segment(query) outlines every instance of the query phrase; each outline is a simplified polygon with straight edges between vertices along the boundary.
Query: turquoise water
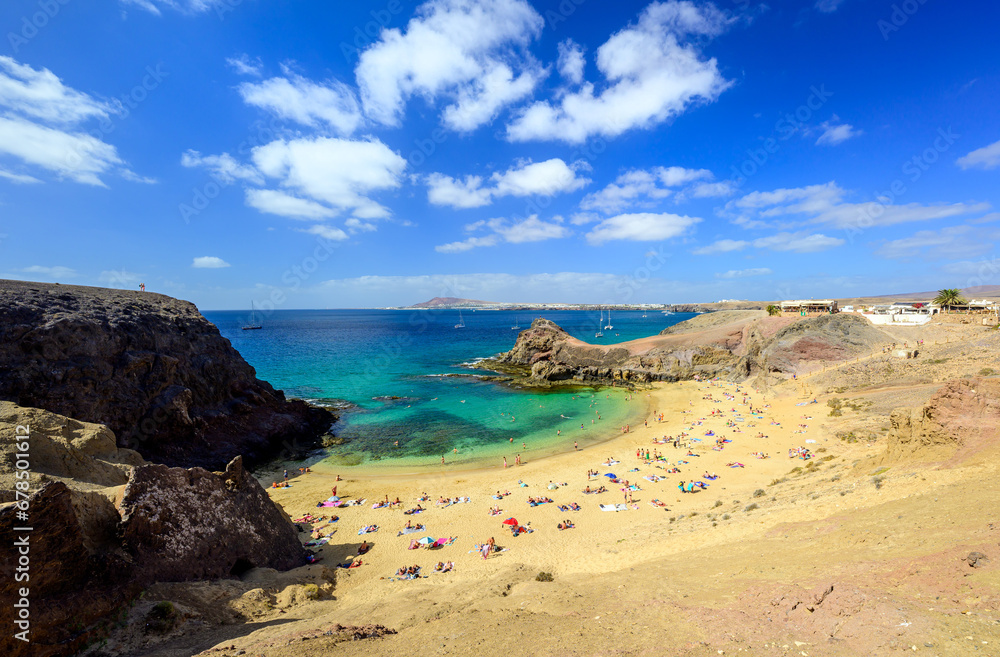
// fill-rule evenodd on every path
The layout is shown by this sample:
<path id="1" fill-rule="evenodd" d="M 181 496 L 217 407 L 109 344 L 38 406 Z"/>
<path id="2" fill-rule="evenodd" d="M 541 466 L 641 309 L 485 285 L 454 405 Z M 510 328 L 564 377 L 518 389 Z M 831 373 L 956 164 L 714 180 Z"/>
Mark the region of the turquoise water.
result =
<path id="1" fill-rule="evenodd" d="M 346 444 L 328 449 L 331 462 L 347 465 L 439 465 L 443 455 L 449 464 L 474 463 L 523 453 L 525 458 L 606 439 L 640 417 L 644 408 L 641 397 L 618 389 L 585 387 L 556 391 L 518 390 L 470 376 L 445 377 L 441 374 L 483 374 L 464 364 L 511 349 L 519 331 L 511 326 L 529 327 L 533 314 L 502 311 L 462 311 L 465 328 L 454 328 L 459 321 L 458 311 L 330 310 L 276 311 L 262 318 L 263 330 L 242 331 L 248 313 L 219 311 L 203 313 L 257 371 L 258 377 L 285 391 L 286 395 L 337 408 L 342 417 L 333 430 Z M 578 338 L 591 343 L 610 344 L 648 336 L 693 315 L 616 311 L 604 338 L 594 338 L 599 315 L 584 311 L 546 311 L 544 315 Z"/>

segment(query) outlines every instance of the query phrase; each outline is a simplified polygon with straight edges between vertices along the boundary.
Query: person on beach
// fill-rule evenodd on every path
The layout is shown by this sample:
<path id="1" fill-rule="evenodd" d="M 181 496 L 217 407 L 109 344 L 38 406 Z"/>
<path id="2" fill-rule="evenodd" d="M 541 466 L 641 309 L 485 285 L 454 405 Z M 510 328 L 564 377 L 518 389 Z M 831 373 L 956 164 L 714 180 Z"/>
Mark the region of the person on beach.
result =
<path id="1" fill-rule="evenodd" d="M 503 457 L 503 467 L 506 469 L 508 466 L 506 457 Z"/>
<path id="2" fill-rule="evenodd" d="M 445 458 L 442 454 L 441 461 L 442 466 L 444 463 L 445 465 Z"/>
<path id="3" fill-rule="evenodd" d="M 337 496 L 337 486 L 333 486 L 335 487 L 332 487 L 332 496 Z"/>
<path id="4" fill-rule="evenodd" d="M 577 441 L 574 441 L 574 450 L 578 450 L 578 445 Z"/>

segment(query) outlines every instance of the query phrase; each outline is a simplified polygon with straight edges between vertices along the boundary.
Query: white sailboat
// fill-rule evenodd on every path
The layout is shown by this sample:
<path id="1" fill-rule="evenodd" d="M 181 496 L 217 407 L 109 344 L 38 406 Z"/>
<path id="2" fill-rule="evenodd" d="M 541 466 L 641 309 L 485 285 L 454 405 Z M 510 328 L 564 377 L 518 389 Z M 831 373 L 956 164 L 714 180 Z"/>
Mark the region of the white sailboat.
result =
<path id="1" fill-rule="evenodd" d="M 459 323 L 454 326 L 454 328 L 465 328 L 465 325 L 464 320 L 462 316 L 461 309 L 459 309 L 459 313 L 460 317 L 459 319 Z"/>
<path id="2" fill-rule="evenodd" d="M 611 323 L 611 312 L 609 307 L 608 318 L 608 322 L 606 326 L 604 326 L 604 329 L 609 330 L 613 329 L 613 327 Z"/>
<path id="3" fill-rule="evenodd" d="M 601 309 L 601 315 L 599 323 L 597 332 L 595 333 L 595 337 L 600 338 L 598 337 L 603 337 L 603 332 L 601 329 L 601 325 L 603 324 L 604 320 L 603 313 L 603 309 Z"/>
<path id="4" fill-rule="evenodd" d="M 520 328 L 519 324 L 519 320 L 516 315 L 515 318 L 515 322 L 513 326 L 511 326 L 512 331 L 513 330 L 519 330 Z"/>
<path id="5" fill-rule="evenodd" d="M 251 301 L 251 314 L 250 323 L 246 325 L 242 326 L 242 330 L 251 330 L 262 329 L 262 325 L 257 322 L 255 314 L 255 310 L 253 305 L 253 301 Z"/>

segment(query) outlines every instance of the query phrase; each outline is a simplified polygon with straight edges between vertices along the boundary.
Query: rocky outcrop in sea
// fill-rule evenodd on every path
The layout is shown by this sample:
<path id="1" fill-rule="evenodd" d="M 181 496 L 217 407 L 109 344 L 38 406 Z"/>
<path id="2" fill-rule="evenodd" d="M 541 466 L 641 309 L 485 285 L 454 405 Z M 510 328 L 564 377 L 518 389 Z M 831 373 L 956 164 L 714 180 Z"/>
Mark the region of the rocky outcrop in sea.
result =
<path id="1" fill-rule="evenodd" d="M 477 367 L 512 375 L 514 385 L 537 386 L 576 384 L 644 384 L 652 382 L 718 377 L 738 382 L 759 374 L 794 374 L 813 364 L 845 360 L 870 351 L 890 341 L 888 336 L 861 317 L 849 314 L 828 315 L 801 319 L 793 317 L 769 317 L 766 312 L 757 310 L 736 310 L 705 314 L 665 329 L 660 335 L 613 345 L 593 345 L 574 338 L 550 320 L 536 319 L 528 330 L 520 332 L 513 349 L 492 359 L 481 361 Z"/>

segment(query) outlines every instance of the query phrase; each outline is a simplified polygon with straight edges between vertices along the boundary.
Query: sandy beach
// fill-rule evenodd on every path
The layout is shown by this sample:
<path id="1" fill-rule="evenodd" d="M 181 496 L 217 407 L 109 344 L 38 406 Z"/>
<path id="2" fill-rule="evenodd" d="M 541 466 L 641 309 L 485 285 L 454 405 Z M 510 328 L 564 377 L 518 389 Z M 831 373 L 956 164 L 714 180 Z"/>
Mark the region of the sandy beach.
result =
<path id="1" fill-rule="evenodd" d="M 666 538 L 679 518 L 697 514 L 741 512 L 754 501 L 753 494 L 795 468 L 837 457 L 817 416 L 826 408 L 797 398 L 768 398 L 744 386 L 723 382 L 683 382 L 634 393 L 648 402 L 648 421 L 624 434 L 611 426 L 607 442 L 574 450 L 569 436 L 567 453 L 535 459 L 527 452 L 518 467 L 513 453 L 507 459 L 509 465 L 451 472 L 446 464 L 440 473 L 404 475 L 375 470 L 331 472 L 322 467 L 290 478 L 291 487 L 267 490 L 294 520 L 313 515 L 340 518 L 336 521 L 299 522 L 304 528 L 332 536 L 329 545 L 313 547 L 328 567 L 359 558 L 363 565 L 349 570 L 337 588 L 343 593 L 362 591 L 373 598 L 384 594 L 383 587 L 406 585 L 389 581 L 401 566 L 420 565 L 422 575 L 438 579 L 479 577 L 515 561 L 565 576 L 610 572 L 691 546 L 689 540 L 673 541 Z M 455 539 L 452 544 L 432 549 L 408 549 L 412 540 L 424 537 Z M 342 502 L 365 501 L 357 506 L 317 508 L 316 504 L 330 497 L 334 485 Z M 485 560 L 476 548 L 492 537 L 501 549 Z M 593 548 L 628 540 L 628 548 L 610 556 Z M 513 517 L 532 532 L 515 536 L 502 522 Z M 681 482 L 702 481 L 707 487 L 692 493 L 680 493 Z M 810 449 L 814 459 L 789 458 L 789 450 Z M 433 573 L 438 562 L 454 562 L 452 573 Z M 426 530 L 399 535 L 407 523 L 425 526 Z M 373 546 L 367 554 L 356 556 L 363 540 Z M 542 497 L 553 501 L 531 507 L 528 499 Z M 722 530 L 698 537 L 708 545 Z M 375 509 L 385 498 L 402 504 Z M 585 488 L 607 488 L 607 492 L 584 494 Z M 359 536 L 359 530 L 375 525 L 379 530 Z M 653 442 L 677 438 L 678 446 Z M 579 505 L 579 511 L 558 508 L 573 503 Z M 557 529 L 566 519 L 574 525 L 569 529 Z M 418 504 L 426 510 L 407 516 Z M 465 497 L 469 502 L 441 503 Z M 612 482 L 607 473 L 616 474 L 619 483 Z M 608 504 L 620 510 L 602 510 Z"/>

